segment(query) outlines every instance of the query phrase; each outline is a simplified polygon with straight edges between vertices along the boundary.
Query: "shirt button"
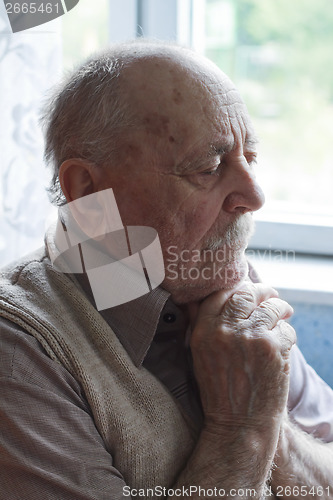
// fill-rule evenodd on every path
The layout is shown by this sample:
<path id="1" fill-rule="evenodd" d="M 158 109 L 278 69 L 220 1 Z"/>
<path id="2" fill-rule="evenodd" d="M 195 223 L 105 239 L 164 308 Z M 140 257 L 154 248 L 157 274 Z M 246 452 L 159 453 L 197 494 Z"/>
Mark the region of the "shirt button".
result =
<path id="1" fill-rule="evenodd" d="M 172 313 L 167 313 L 163 315 L 163 318 L 164 322 L 169 323 L 174 323 L 176 320 L 176 315 Z"/>

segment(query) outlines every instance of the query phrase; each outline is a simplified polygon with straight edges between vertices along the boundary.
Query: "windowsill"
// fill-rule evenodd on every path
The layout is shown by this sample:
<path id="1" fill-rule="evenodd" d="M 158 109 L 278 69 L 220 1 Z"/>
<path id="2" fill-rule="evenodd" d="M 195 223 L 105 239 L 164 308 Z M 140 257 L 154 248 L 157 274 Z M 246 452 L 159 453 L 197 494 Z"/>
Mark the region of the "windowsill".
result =
<path id="1" fill-rule="evenodd" d="M 301 222 L 294 217 L 292 221 L 286 219 L 281 216 L 279 220 L 260 218 L 258 213 L 256 219 L 255 232 L 251 239 L 250 245 L 258 249 L 264 250 L 268 248 L 279 249 L 290 249 L 296 253 L 314 255 L 318 254 L 332 257 L 333 227 L 333 220 L 329 223 L 315 224 L 313 218 L 309 217 L 307 223 Z"/>
<path id="2" fill-rule="evenodd" d="M 278 290 L 282 298 L 290 302 L 299 302 L 311 304 L 317 304 L 333 306 L 333 257 L 308 256 L 291 253 L 284 255 L 267 251 L 249 249 L 248 254 L 249 261 L 254 266 L 262 281 L 272 286 Z"/>

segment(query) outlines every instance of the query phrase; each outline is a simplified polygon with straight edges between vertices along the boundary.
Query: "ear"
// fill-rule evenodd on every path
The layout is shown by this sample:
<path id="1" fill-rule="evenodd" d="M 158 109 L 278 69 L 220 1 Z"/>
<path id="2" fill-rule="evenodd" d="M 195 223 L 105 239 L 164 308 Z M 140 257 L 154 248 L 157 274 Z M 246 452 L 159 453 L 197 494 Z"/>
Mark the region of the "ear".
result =
<path id="1" fill-rule="evenodd" d="M 79 158 L 71 158 L 62 163 L 59 170 L 59 181 L 63 192 L 68 202 L 69 202 L 98 191 L 98 177 L 96 174 L 96 167 L 87 161 Z"/>
<path id="2" fill-rule="evenodd" d="M 59 170 L 59 180 L 64 194 L 68 203 L 70 203 L 70 212 L 80 229 L 91 238 L 98 239 L 99 237 L 103 238 L 108 232 L 124 228 L 123 227 L 114 195 L 105 177 L 107 173 L 102 168 L 98 167 L 86 160 L 78 158 L 71 158 L 62 163 Z"/>

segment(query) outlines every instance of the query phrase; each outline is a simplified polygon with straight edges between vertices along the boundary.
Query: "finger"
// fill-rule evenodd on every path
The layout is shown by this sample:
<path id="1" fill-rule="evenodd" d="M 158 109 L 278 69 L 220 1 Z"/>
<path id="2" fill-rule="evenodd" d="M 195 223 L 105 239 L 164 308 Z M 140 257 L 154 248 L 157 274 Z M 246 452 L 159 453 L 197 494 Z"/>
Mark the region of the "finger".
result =
<path id="1" fill-rule="evenodd" d="M 295 331 L 293 327 L 284 320 L 278 322 L 276 326 L 273 328 L 272 333 L 278 338 L 279 342 L 282 347 L 282 353 L 288 352 L 297 341 L 297 336 Z"/>
<path id="2" fill-rule="evenodd" d="M 293 308 L 285 301 L 278 298 L 269 298 L 259 304 L 257 308 L 252 312 L 248 319 L 253 326 L 255 333 L 259 333 L 263 330 L 264 331 L 271 330 L 276 327 L 279 321 L 284 320 L 290 317 L 293 313 Z"/>
<path id="3" fill-rule="evenodd" d="M 260 283 L 261 284 L 246 283 L 239 288 L 225 304 L 221 313 L 224 319 L 231 318 L 248 319 L 253 312 L 257 308 L 259 304 L 271 298 L 278 298 L 278 292 L 274 289 L 264 284 Z"/>
<path id="4" fill-rule="evenodd" d="M 221 314 L 221 311 L 224 305 L 232 295 L 236 293 L 239 288 L 245 285 L 241 282 L 235 287 L 231 289 L 227 290 L 222 290 L 215 292 L 209 296 L 201 303 L 199 311 L 199 316 L 213 316 L 215 317 Z"/>

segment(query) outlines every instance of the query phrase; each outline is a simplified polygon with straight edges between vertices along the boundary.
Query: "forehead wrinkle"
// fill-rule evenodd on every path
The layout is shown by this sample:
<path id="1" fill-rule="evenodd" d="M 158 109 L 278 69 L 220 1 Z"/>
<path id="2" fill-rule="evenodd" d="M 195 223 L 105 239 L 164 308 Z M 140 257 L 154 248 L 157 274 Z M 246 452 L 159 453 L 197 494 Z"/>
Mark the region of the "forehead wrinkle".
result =
<path id="1" fill-rule="evenodd" d="M 238 113 L 234 116 L 230 117 L 230 125 L 233 136 L 234 141 L 234 145 L 233 149 L 242 146 L 242 150 L 245 146 L 250 147 L 254 147 L 257 142 L 258 142 L 253 130 L 253 128 L 250 120 L 245 108 L 245 116 L 244 112 Z"/>
<path id="2" fill-rule="evenodd" d="M 238 92 L 237 88 L 233 85 L 231 81 L 226 77 L 227 78 L 222 79 L 218 81 L 209 83 L 205 82 L 203 82 L 204 86 L 211 92 L 211 88 L 218 86 L 219 88 L 224 87 L 224 89 L 223 94 L 226 95 L 232 92 Z"/>
<path id="3" fill-rule="evenodd" d="M 259 141 L 254 131 L 252 124 L 252 123 L 248 118 L 248 123 L 245 123 L 245 119 L 243 113 L 240 117 L 243 123 L 243 125 L 245 132 L 245 139 L 243 143 L 244 145 L 255 148 Z"/>
<path id="4" fill-rule="evenodd" d="M 215 99 L 216 97 L 221 98 L 225 97 L 226 99 L 223 101 L 222 106 L 225 107 L 230 107 L 240 105 L 240 106 L 244 106 L 244 103 L 239 95 L 237 91 L 236 92 L 240 98 L 235 100 L 230 101 L 227 96 L 227 93 L 212 94 L 212 95 Z"/>
<path id="5" fill-rule="evenodd" d="M 214 98 L 220 98 L 223 102 L 223 106 L 228 107 L 235 105 L 245 105 L 236 87 L 230 87 L 232 83 L 229 79 L 225 78 L 227 79 L 221 81 L 212 83 L 208 83 L 208 84 L 204 82 L 204 86 L 207 90 L 212 96 Z M 215 88 L 213 87 L 217 87 L 217 91 Z M 229 88 L 226 88 L 227 85 Z"/>

